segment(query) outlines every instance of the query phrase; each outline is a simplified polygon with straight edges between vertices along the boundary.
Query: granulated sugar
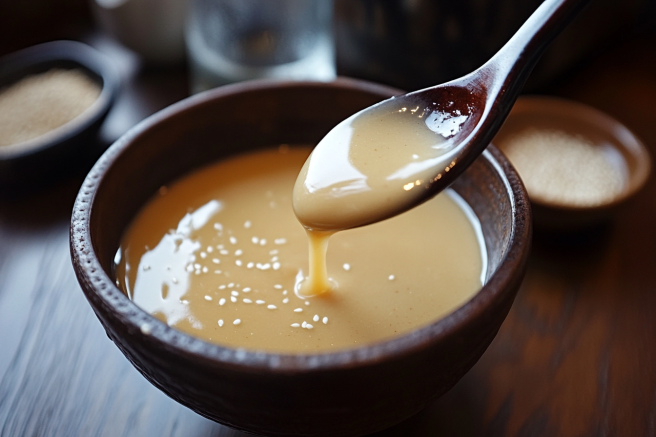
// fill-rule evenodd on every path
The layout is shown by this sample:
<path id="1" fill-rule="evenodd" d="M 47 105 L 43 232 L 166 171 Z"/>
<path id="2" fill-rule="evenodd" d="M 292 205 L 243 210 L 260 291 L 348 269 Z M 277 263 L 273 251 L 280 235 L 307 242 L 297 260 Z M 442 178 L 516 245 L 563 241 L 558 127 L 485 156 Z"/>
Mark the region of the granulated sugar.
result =
<path id="1" fill-rule="evenodd" d="M 27 77 L 6 88 L 0 90 L 0 146 L 6 146 L 23 142 L 40 136 L 71 121 L 87 109 L 100 95 L 101 87 L 83 72 L 78 70 L 53 69 L 48 72 Z"/>
<path id="2" fill-rule="evenodd" d="M 506 138 L 498 145 L 517 169 L 524 182 L 532 200 L 569 206 L 596 206 L 610 202 L 622 192 L 626 182 L 626 178 L 622 167 L 614 163 L 605 149 L 584 138 L 556 130 L 529 128 Z"/>

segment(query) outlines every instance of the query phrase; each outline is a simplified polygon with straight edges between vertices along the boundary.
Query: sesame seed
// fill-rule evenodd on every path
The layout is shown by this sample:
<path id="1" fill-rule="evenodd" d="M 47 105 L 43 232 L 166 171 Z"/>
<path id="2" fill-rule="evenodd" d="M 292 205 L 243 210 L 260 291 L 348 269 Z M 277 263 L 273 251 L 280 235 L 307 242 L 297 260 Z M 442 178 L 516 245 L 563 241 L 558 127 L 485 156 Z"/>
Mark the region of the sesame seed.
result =
<path id="1" fill-rule="evenodd" d="M 351 267 L 350 268 L 350 264 L 346 263 L 344 265 L 343 263 L 343 268 L 345 271 L 349 271 Z"/>
<path id="2" fill-rule="evenodd" d="M 266 307 L 269 309 L 276 309 L 277 307 L 275 305 L 271 304 Z"/>
<path id="3" fill-rule="evenodd" d="M 322 321 L 323 321 L 324 324 L 327 324 L 328 322 L 328 317 L 324 317 Z"/>
<path id="4" fill-rule="evenodd" d="M 219 305 L 222 306 L 226 303 L 226 299 L 225 298 L 221 298 L 219 302 Z"/>
<path id="5" fill-rule="evenodd" d="M 266 241 L 267 243 L 266 239 L 261 239 L 259 243 L 262 246 L 266 245 Z"/>
<path id="6" fill-rule="evenodd" d="M 288 298 L 284 298 L 282 302 L 285 304 L 286 304 L 290 301 L 289 300 Z"/>
<path id="7" fill-rule="evenodd" d="M 274 240 L 274 243 L 278 245 L 281 245 L 286 243 L 286 239 L 284 238 L 279 238 Z"/>
<path id="8" fill-rule="evenodd" d="M 244 224 L 244 228 L 249 229 L 251 226 L 251 221 L 246 221 Z"/>
<path id="9" fill-rule="evenodd" d="M 254 236 L 251 240 L 253 244 L 258 244 L 259 242 L 259 238 Z"/>
<path id="10" fill-rule="evenodd" d="M 292 322 L 291 327 L 297 328 L 301 326 L 297 323 L 293 323 Z"/>
<path id="11" fill-rule="evenodd" d="M 249 269 L 253 267 L 254 265 L 254 263 L 253 262 L 249 262 L 247 265 L 248 270 Z"/>
<path id="12" fill-rule="evenodd" d="M 234 287 L 234 283 L 229 283 L 227 286 L 230 288 Z"/>
<path id="13" fill-rule="evenodd" d="M 274 256 L 271 258 L 271 262 L 275 262 L 278 261 L 279 257 L 278 259 L 278 256 Z"/>
<path id="14" fill-rule="evenodd" d="M 279 270 L 281 266 L 282 265 L 278 262 L 274 262 L 272 266 L 274 270 Z"/>
<path id="15" fill-rule="evenodd" d="M 230 243 L 234 245 L 235 244 L 237 243 L 237 239 L 233 236 L 232 235 L 229 239 Z"/>
<path id="16" fill-rule="evenodd" d="M 288 293 L 287 289 L 286 291 L 285 289 L 282 293 L 283 295 L 287 295 Z"/>
<path id="17" fill-rule="evenodd" d="M 233 325 L 238 325 L 242 322 L 241 321 L 240 319 L 236 319 L 233 321 Z"/>
<path id="18" fill-rule="evenodd" d="M 220 274 L 223 272 L 220 270 L 214 270 L 214 273 L 216 274 Z"/>
<path id="19" fill-rule="evenodd" d="M 318 322 L 320 318 L 318 317 L 320 316 L 316 315 L 313 317 L 313 321 Z"/>
<path id="20" fill-rule="evenodd" d="M 267 269 L 271 268 L 271 264 L 270 263 L 266 263 L 261 266 L 262 271 L 263 270 L 269 270 Z"/>
<path id="21" fill-rule="evenodd" d="M 248 304 L 252 303 L 252 300 L 247 298 L 245 298 L 244 297 L 243 302 Z"/>
<path id="22" fill-rule="evenodd" d="M 186 305 L 190 304 L 189 303 L 188 300 L 181 300 L 182 303 Z"/>
<path id="23" fill-rule="evenodd" d="M 205 273 L 206 273 L 210 270 L 207 269 L 209 268 L 205 266 L 202 268 L 202 272 Z"/>
<path id="24" fill-rule="evenodd" d="M 178 281 L 176 277 L 173 277 L 172 280 L 173 283 L 176 284 L 178 283 Z"/>
<path id="25" fill-rule="evenodd" d="M 395 279 L 395 276 L 393 275 L 391 275 L 387 278 L 391 281 Z"/>
<path id="26" fill-rule="evenodd" d="M 226 287 L 226 285 L 221 285 L 217 288 L 221 289 L 225 289 Z"/>
<path id="27" fill-rule="evenodd" d="M 217 230 L 222 230 L 222 225 L 219 223 L 214 223 L 213 227 Z"/>
<path id="28" fill-rule="evenodd" d="M 218 322 L 219 327 L 222 327 L 224 323 L 222 319 L 219 319 Z"/>
<path id="29" fill-rule="evenodd" d="M 276 255 L 278 254 L 278 250 L 276 249 L 272 250 L 268 253 L 271 255 Z"/>
<path id="30" fill-rule="evenodd" d="M 216 246 L 218 250 L 219 249 L 224 249 L 224 245 L 222 244 Z"/>
<path id="31" fill-rule="evenodd" d="M 306 323 L 306 329 L 313 329 L 313 325 L 312 325 L 308 323 L 307 325 Z"/>
<path id="32" fill-rule="evenodd" d="M 305 305 L 309 306 L 310 305 L 310 301 L 305 301 Z"/>
<path id="33" fill-rule="evenodd" d="M 194 266 L 194 268 L 198 270 L 199 269 L 201 268 L 201 265 L 197 263 L 195 263 Z"/>
<path id="34" fill-rule="evenodd" d="M 306 320 L 305 322 L 304 320 L 301 325 L 302 328 L 306 328 L 307 324 Z"/>
<path id="35" fill-rule="evenodd" d="M 214 249 L 213 248 L 212 246 L 208 246 L 206 250 L 208 253 L 212 253 Z"/>
<path id="36" fill-rule="evenodd" d="M 303 309 L 299 307 L 299 308 L 294 309 L 294 313 L 295 312 L 299 313 L 303 311 Z"/>
<path id="37" fill-rule="evenodd" d="M 201 274 L 201 270 L 197 270 L 193 273 L 196 275 L 200 275 Z"/>
<path id="38" fill-rule="evenodd" d="M 265 303 L 265 301 L 263 300 L 256 300 L 256 304 L 260 305 Z"/>
<path id="39" fill-rule="evenodd" d="M 278 284 L 275 284 L 273 287 L 277 289 L 281 289 L 283 288 L 282 285 Z"/>
<path id="40" fill-rule="evenodd" d="M 235 251 L 235 256 L 241 256 L 243 253 L 244 252 L 240 249 L 239 249 Z"/>
<path id="41" fill-rule="evenodd" d="M 220 260 L 216 258 L 215 258 L 211 260 L 213 261 L 212 262 L 215 264 L 220 264 Z"/>
<path id="42" fill-rule="evenodd" d="M 221 249 L 220 252 L 221 255 L 228 255 L 229 253 L 229 251 L 225 249 Z"/>
<path id="43" fill-rule="evenodd" d="M 235 302 L 237 302 L 237 298 L 235 296 L 231 296 L 230 300 L 234 303 Z"/>
<path id="44" fill-rule="evenodd" d="M 239 292 L 235 290 L 233 290 L 232 292 L 231 290 L 231 295 L 234 296 L 238 296 L 239 294 Z"/>
<path id="45" fill-rule="evenodd" d="M 208 295 L 206 295 L 204 296 L 205 300 L 210 301 L 212 301 L 212 297 Z"/>
<path id="46" fill-rule="evenodd" d="M 204 252 L 200 252 L 200 254 L 201 258 L 205 259 L 207 256 L 208 255 Z"/>
<path id="47" fill-rule="evenodd" d="M 235 263 L 237 266 L 242 266 L 242 261 L 240 260 L 236 260 Z"/>
<path id="48" fill-rule="evenodd" d="M 246 292 L 250 292 L 251 290 L 251 288 L 250 287 L 246 287 L 241 291 Z"/>
<path id="49" fill-rule="evenodd" d="M 141 332 L 145 335 L 147 335 L 151 334 L 152 330 L 152 327 L 148 324 L 145 323 L 140 326 L 140 328 Z"/>

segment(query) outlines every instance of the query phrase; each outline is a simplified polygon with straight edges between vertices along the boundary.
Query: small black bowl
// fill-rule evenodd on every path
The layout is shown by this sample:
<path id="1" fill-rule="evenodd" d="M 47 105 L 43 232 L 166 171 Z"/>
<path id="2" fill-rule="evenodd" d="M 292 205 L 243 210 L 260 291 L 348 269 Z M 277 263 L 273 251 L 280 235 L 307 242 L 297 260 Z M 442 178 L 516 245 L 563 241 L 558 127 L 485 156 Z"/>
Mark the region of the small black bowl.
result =
<path id="1" fill-rule="evenodd" d="M 79 69 L 102 86 L 102 90 L 96 101 L 79 116 L 62 126 L 34 139 L 12 145 L 0 147 L 0 194 L 11 196 L 33 189 L 64 174 L 68 174 L 83 163 L 98 157 L 98 131 L 116 97 L 119 86 L 119 76 L 113 64 L 102 54 L 85 44 L 72 41 L 55 41 L 31 47 L 0 58 L 0 89 L 7 87 L 27 76 L 46 72 L 52 68 L 69 69 Z"/>

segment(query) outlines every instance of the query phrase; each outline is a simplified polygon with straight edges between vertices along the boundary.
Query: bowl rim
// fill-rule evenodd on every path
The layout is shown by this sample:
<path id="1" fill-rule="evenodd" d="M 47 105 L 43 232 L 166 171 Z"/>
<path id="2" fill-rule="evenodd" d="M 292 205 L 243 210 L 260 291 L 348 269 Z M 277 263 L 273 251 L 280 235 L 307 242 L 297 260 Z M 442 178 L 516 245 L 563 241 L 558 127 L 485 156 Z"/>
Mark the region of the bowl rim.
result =
<path id="1" fill-rule="evenodd" d="M 5 76 L 18 75 L 19 79 L 33 75 L 28 70 L 36 66 L 45 65 L 62 61 L 75 63 L 84 70 L 90 71 L 100 77 L 102 81 L 102 87 L 98 98 L 80 114 L 68 122 L 39 136 L 29 140 L 0 147 L 0 160 L 11 160 L 33 155 L 55 146 L 72 138 L 91 127 L 93 123 L 109 111 L 117 96 L 120 85 L 119 73 L 113 63 L 104 55 L 90 46 L 81 42 L 68 40 L 58 40 L 44 43 L 29 47 L 6 55 L 0 58 L 0 82 Z M 0 89 L 10 85 L 16 81 L 5 83 L 0 83 Z"/>
<path id="2" fill-rule="evenodd" d="M 513 118 L 513 111 L 518 111 L 524 114 L 536 115 L 545 114 L 556 115 L 561 118 L 571 117 L 575 120 L 599 130 L 606 132 L 615 138 L 620 145 L 613 143 L 612 146 L 617 149 L 622 148 L 634 157 L 637 163 L 636 170 L 628 174 L 626 188 L 617 196 L 611 200 L 597 205 L 574 205 L 551 202 L 531 198 L 531 204 L 545 208 L 576 213 L 577 212 L 612 209 L 623 203 L 642 189 L 648 180 L 651 172 L 651 156 L 646 146 L 634 133 L 618 120 L 598 109 L 587 104 L 557 96 L 539 95 L 523 95 L 518 98 L 507 119 Z"/>
<path id="3" fill-rule="evenodd" d="M 463 328 L 471 321 L 484 317 L 485 309 L 505 300 L 507 293 L 514 293 L 511 286 L 517 279 L 518 272 L 523 273 L 531 243 L 531 221 L 528 197 L 520 178 L 503 154 L 493 146 L 482 154 L 499 175 L 510 198 L 512 216 L 508 247 L 497 268 L 479 292 L 452 313 L 429 324 L 399 337 L 356 348 L 326 352 L 295 354 L 270 352 L 223 346 L 205 341 L 168 326 L 134 304 L 105 272 L 96 255 L 91 236 L 90 221 L 93 214 L 93 202 L 109 168 L 132 143 L 151 128 L 197 105 L 216 99 L 246 92 L 255 92 L 272 88 L 336 87 L 356 91 L 370 91 L 384 96 L 398 94 L 398 90 L 369 82 L 346 78 L 339 78 L 331 82 L 315 82 L 268 80 L 257 80 L 224 86 L 189 97 L 158 112 L 136 125 L 114 143 L 97 162 L 87 176 L 75 201 L 70 230 L 70 248 L 73 265 L 83 290 L 89 301 L 102 307 L 126 327 L 131 334 L 146 336 L 161 349 L 175 350 L 178 355 L 216 367 L 230 368 L 243 372 L 300 373 L 370 366 L 389 359 L 398 359 L 441 341 Z"/>

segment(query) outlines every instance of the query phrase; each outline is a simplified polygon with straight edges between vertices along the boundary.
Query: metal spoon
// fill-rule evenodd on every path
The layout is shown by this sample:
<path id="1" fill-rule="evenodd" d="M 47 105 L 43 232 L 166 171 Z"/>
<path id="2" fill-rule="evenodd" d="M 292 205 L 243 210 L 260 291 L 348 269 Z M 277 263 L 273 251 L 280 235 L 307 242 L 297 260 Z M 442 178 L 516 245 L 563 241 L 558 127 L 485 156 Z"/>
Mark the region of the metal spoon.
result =
<path id="1" fill-rule="evenodd" d="M 308 229 L 332 231 L 366 225 L 391 217 L 414 207 L 434 196 L 449 186 L 486 148 L 505 120 L 531 71 L 549 44 L 591 0 L 545 0 L 501 50 L 479 69 L 463 77 L 444 84 L 389 99 L 362 111 L 339 124 L 317 145 L 300 173 L 294 188 L 293 206 L 299 221 Z"/>

